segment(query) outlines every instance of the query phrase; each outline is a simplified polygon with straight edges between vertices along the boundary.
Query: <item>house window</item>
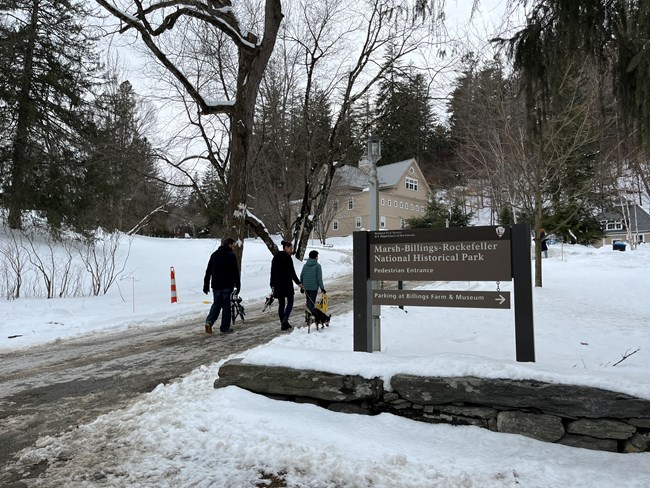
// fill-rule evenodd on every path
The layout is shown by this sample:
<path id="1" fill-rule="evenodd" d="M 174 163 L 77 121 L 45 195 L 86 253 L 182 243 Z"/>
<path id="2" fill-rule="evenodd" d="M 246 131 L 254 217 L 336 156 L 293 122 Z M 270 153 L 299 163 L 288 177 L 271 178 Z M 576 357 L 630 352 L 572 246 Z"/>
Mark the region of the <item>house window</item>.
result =
<path id="1" fill-rule="evenodd" d="M 394 201 L 394 207 L 397 208 L 397 201 Z"/>
<path id="2" fill-rule="evenodd" d="M 362 226 L 362 219 L 360 216 L 356 216 L 355 219 L 355 227 L 356 229 L 360 229 Z"/>
<path id="3" fill-rule="evenodd" d="M 414 210 L 414 204 L 411 204 L 410 207 L 411 210 Z"/>
<path id="4" fill-rule="evenodd" d="M 333 223 L 333 230 L 337 231 L 339 227 L 339 223 L 338 220 L 334 220 Z"/>
<path id="5" fill-rule="evenodd" d="M 618 221 L 614 221 L 616 222 L 608 222 L 606 225 L 606 230 L 622 230 L 623 228 L 623 226 L 622 222 Z"/>
<path id="6" fill-rule="evenodd" d="M 354 207 L 354 199 L 353 197 L 349 197 L 348 200 L 348 210 L 352 210 Z"/>
<path id="7" fill-rule="evenodd" d="M 415 206 L 415 211 L 418 212 L 420 211 L 420 207 L 417 203 Z"/>
<path id="8" fill-rule="evenodd" d="M 407 190 L 418 191 L 418 180 L 413 178 L 406 177 L 405 180 L 405 186 Z"/>
<path id="9" fill-rule="evenodd" d="M 392 205 L 392 201 L 390 200 L 388 200 L 388 206 L 391 207 Z"/>
<path id="10" fill-rule="evenodd" d="M 386 220 L 385 216 L 380 216 L 380 228 L 385 228 L 386 226 Z"/>
<path id="11" fill-rule="evenodd" d="M 332 209 L 333 207 L 333 212 L 336 213 L 338 212 L 338 204 L 339 204 L 338 200 L 336 200 L 333 202 Z"/>
<path id="12" fill-rule="evenodd" d="M 403 204 L 404 206 L 403 202 L 400 202 L 400 209 L 403 209 Z"/>
<path id="13" fill-rule="evenodd" d="M 402 218 L 400 218 L 400 228 L 403 229 L 405 228 L 405 220 Z"/>
<path id="14" fill-rule="evenodd" d="M 383 198 L 381 198 L 381 205 L 385 205 L 385 199 Z"/>

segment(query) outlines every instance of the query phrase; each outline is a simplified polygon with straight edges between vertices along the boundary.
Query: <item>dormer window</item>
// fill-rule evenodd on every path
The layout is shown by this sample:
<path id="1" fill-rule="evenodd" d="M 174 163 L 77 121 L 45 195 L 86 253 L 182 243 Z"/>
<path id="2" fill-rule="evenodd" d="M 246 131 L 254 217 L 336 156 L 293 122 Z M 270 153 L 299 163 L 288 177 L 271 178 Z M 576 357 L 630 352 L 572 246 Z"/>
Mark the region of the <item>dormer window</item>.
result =
<path id="1" fill-rule="evenodd" d="M 405 180 L 405 186 L 407 190 L 418 191 L 418 180 L 414 178 L 406 177 Z"/>
<path id="2" fill-rule="evenodd" d="M 606 230 L 622 230 L 623 228 L 623 223 L 620 221 L 611 221 L 606 223 Z"/>

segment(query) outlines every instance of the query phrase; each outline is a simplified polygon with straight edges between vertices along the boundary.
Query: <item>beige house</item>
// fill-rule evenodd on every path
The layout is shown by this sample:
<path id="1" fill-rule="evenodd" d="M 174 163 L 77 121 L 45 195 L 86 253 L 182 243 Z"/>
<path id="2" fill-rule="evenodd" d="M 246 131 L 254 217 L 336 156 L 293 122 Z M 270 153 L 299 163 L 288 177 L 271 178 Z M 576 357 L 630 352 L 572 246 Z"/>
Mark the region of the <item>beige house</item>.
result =
<path id="1" fill-rule="evenodd" d="M 416 160 L 410 159 L 377 167 L 379 186 L 379 229 L 393 230 L 403 228 L 407 219 L 425 214 L 432 192 Z M 351 235 L 355 231 L 369 229 L 369 176 L 370 165 L 367 160 L 362 159 L 357 167 L 345 165 L 336 170 L 335 182 L 330 193 L 328 205 L 330 215 L 326 220 L 329 225 L 327 237 L 338 237 Z"/>

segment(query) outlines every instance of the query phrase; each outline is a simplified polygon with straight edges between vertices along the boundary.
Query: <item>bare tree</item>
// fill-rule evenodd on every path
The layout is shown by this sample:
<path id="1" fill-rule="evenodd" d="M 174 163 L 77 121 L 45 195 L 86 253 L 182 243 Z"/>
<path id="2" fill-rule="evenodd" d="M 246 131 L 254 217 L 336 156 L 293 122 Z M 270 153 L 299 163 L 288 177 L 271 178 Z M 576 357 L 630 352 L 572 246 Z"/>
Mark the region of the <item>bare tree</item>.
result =
<path id="1" fill-rule="evenodd" d="M 58 279 L 58 268 L 56 264 L 55 242 L 53 237 L 43 233 L 42 236 L 37 233 L 24 232 L 23 235 L 30 248 L 25 248 L 27 252 L 29 261 L 35 271 L 41 278 L 45 287 L 46 295 L 48 299 L 53 298 L 55 293 L 55 285 Z M 40 246 L 35 241 L 43 240 Z"/>
<path id="2" fill-rule="evenodd" d="M 293 186 L 283 186 L 277 197 L 284 198 L 275 207 L 285 212 L 289 207 L 292 211 L 290 229 L 286 229 L 286 216 L 278 216 L 278 221 L 293 242 L 298 259 L 303 256 L 311 234 L 325 214 L 336 168 L 344 162 L 349 151 L 359 154 L 371 127 L 363 127 L 355 134 L 350 134 L 349 129 L 355 106 L 365 100 L 388 69 L 401 58 L 415 57 L 423 51 L 432 50 L 431 30 L 419 28 L 395 6 L 400 2 L 373 0 L 358 2 L 346 0 L 324 0 L 317 4 L 303 0 L 291 4 L 284 29 L 280 33 L 282 49 L 277 53 L 274 74 L 284 88 L 278 90 L 285 98 L 278 103 L 282 106 L 298 107 L 300 124 L 291 128 L 298 144 L 301 157 L 298 168 L 279 167 L 292 180 Z M 323 133 L 323 113 L 328 111 L 328 129 Z M 271 251 L 276 251 L 275 244 L 269 239 L 265 239 Z M 288 162 L 292 147 L 285 148 Z"/>
<path id="3" fill-rule="evenodd" d="M 248 204 L 247 168 L 259 155 L 250 150 L 257 92 L 277 39 L 283 15 L 280 0 L 265 0 L 263 16 L 253 2 L 158 0 L 145 6 L 139 1 L 95 0 L 120 21 L 119 32 L 136 31 L 144 44 L 174 81 L 176 91 L 184 96 L 184 106 L 193 130 L 187 148 L 200 138 L 204 147 L 197 152 L 194 148 L 169 161 L 187 177 L 179 186 L 191 186 L 202 198 L 194 169 L 206 162 L 218 171 L 228 192 L 226 215 L 226 233 L 241 240 L 245 231 L 244 223 L 263 239 L 272 252 L 277 250 L 262 216 L 257 214 L 264 207 L 256 200 L 252 210 Z M 303 255 L 309 237 L 325 207 L 336 165 L 349 144 L 343 144 L 342 131 L 350 119 L 354 105 L 369 94 L 390 63 L 432 46 L 426 43 L 431 32 L 429 23 L 422 29 L 414 25 L 411 8 L 393 0 L 325 0 L 317 3 L 304 1 L 284 3 L 289 21 L 282 35 L 283 48 L 279 62 L 287 71 L 287 87 L 298 87 L 286 95 L 299 93 L 302 127 L 300 131 L 306 155 L 295 180 L 299 188 L 282 192 L 287 205 L 272 206 L 283 211 L 285 223 L 280 218 L 271 229 L 276 232 L 279 224 L 295 243 L 298 257 Z M 322 96 L 333 108 L 331 127 L 325 137 L 316 137 L 313 131 L 315 99 Z M 393 48 L 393 59 L 385 59 L 385 50 L 390 42 Z M 228 141 L 219 140 L 219 133 L 228 132 Z M 264 34 L 261 39 L 250 33 L 256 29 Z M 176 143 L 186 136 L 179 131 Z"/>
<path id="4" fill-rule="evenodd" d="M 0 256 L 2 256 L 2 260 L 0 260 L 0 275 L 2 282 L 0 285 L 0 293 L 8 299 L 17 299 L 21 297 L 24 273 L 26 268 L 27 261 L 27 257 L 22 243 L 21 232 L 8 229 L 4 229 L 7 235 L 0 245 Z"/>
<path id="5" fill-rule="evenodd" d="M 119 31 L 135 30 L 144 44 L 191 98 L 201 116 L 221 114 L 227 117 L 229 126 L 229 161 L 225 168 L 228 191 L 226 211 L 226 234 L 239 242 L 238 257 L 241 261 L 245 228 L 247 184 L 246 175 L 258 88 L 275 44 L 278 30 L 283 17 L 280 0 L 265 0 L 263 20 L 257 23 L 263 34 L 260 39 L 251 29 L 241 25 L 240 19 L 246 12 L 238 11 L 229 0 L 211 0 L 207 2 L 192 0 L 163 0 L 149 2 L 146 6 L 139 0 L 120 2 L 108 0 L 95 0 L 98 4 L 120 21 Z M 223 42 L 226 38 L 236 50 L 236 76 L 232 93 L 217 89 L 218 85 L 229 86 L 227 79 L 227 67 L 220 65 L 221 59 L 209 57 L 212 40 Z M 197 60 L 196 55 L 199 48 L 204 46 L 208 56 L 203 57 L 208 76 L 217 75 L 216 80 L 206 80 L 201 71 L 186 70 L 185 49 L 192 46 L 192 59 Z M 195 31 L 205 33 L 207 42 L 201 46 L 193 45 Z M 179 43 L 185 37 L 186 43 Z"/>
<path id="6" fill-rule="evenodd" d="M 91 277 L 92 294 L 96 296 L 100 294 L 106 294 L 111 287 L 124 271 L 127 264 L 130 252 L 131 240 L 129 240 L 126 256 L 119 256 L 118 253 L 122 239 L 120 233 L 113 233 L 111 234 L 94 236 L 84 241 L 83 246 L 78 249 L 78 253 L 86 268 Z"/>
<path id="7" fill-rule="evenodd" d="M 499 96 L 492 97 L 493 91 L 487 90 L 470 102 L 473 109 L 466 112 L 467 120 L 457 119 L 463 138 L 463 147 L 459 153 L 464 161 L 476 176 L 489 184 L 493 198 L 510 206 L 514 216 L 518 211 L 530 216 L 535 234 L 535 286 L 542 287 L 541 238 L 542 220 L 555 197 L 565 198 L 563 181 L 568 169 L 592 150 L 597 142 L 598 105 L 595 99 L 584 96 L 586 82 L 590 80 L 589 75 L 574 77 L 571 69 L 575 66 L 567 66 L 563 80 L 564 86 L 561 109 L 547 111 L 544 120 L 531 132 L 522 100 L 516 96 L 517 85 L 510 86 L 512 91 L 503 90 Z M 572 188 L 570 198 L 579 199 L 591 193 L 601 175 L 597 169 L 593 176 L 583 179 L 577 187 Z M 553 233 L 556 229 L 547 229 L 547 233 Z M 567 215 L 567 220 L 574 215 Z M 604 157 L 598 161 L 608 160 Z"/>
<path id="8" fill-rule="evenodd" d="M 340 205 L 340 201 L 336 196 L 333 191 L 330 191 L 330 198 L 322 214 L 321 214 L 315 227 L 315 234 L 323 245 L 326 243 L 328 233 L 334 221 Z"/>

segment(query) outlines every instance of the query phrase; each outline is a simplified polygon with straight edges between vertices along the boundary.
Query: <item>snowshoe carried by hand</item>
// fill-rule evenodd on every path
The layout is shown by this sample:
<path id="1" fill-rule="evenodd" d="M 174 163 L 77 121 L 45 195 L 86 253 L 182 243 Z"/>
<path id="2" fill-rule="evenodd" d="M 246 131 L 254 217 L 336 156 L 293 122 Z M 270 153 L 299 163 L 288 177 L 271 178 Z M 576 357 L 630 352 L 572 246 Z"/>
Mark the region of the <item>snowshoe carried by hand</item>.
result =
<path id="1" fill-rule="evenodd" d="M 234 290 L 231 296 L 231 310 L 232 324 L 234 324 L 238 316 L 241 318 L 242 322 L 245 322 L 245 310 L 242 304 L 242 298 L 237 294 L 238 290 Z"/>
<path id="2" fill-rule="evenodd" d="M 271 307 L 274 301 L 274 296 L 272 292 L 267 296 L 263 310 L 261 311 L 264 312 Z"/>

